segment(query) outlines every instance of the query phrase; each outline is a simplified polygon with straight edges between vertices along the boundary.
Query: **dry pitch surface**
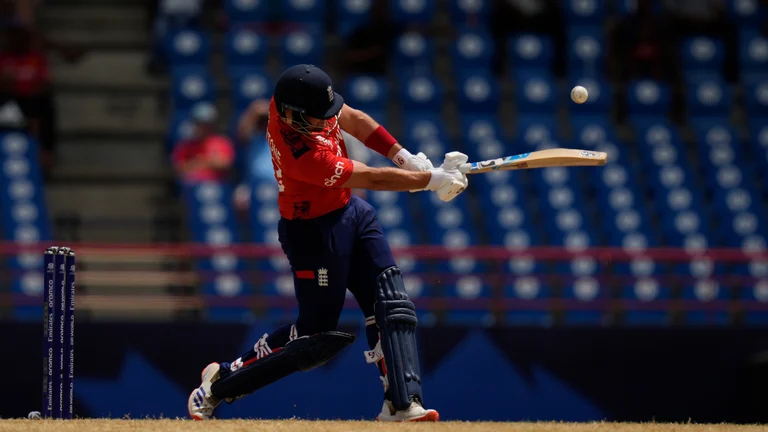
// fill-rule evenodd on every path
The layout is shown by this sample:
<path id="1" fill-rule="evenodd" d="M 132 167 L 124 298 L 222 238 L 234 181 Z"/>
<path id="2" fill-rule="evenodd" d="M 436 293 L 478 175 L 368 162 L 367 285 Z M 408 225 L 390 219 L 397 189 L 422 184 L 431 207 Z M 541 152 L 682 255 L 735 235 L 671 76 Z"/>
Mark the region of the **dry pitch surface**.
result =
<path id="1" fill-rule="evenodd" d="M 733 431 L 740 432 L 767 431 L 768 426 L 707 425 L 686 424 L 636 423 L 499 423 L 477 422 L 456 422 L 396 424 L 384 424 L 367 421 L 363 422 L 347 421 L 311 421 L 291 420 L 271 421 L 249 420 L 226 420 L 206 422 L 199 422 L 175 420 L 82 420 L 66 421 L 0 420 L 0 432 L 13 431 L 34 431 L 79 432 L 102 431 L 114 432 L 123 431 L 203 431 L 224 432 L 241 431 L 245 432 L 264 431 L 295 432 L 350 432 L 389 431 L 460 432 L 587 432 L 597 431 L 614 432 L 702 432 L 706 431 L 717 432 Z"/>

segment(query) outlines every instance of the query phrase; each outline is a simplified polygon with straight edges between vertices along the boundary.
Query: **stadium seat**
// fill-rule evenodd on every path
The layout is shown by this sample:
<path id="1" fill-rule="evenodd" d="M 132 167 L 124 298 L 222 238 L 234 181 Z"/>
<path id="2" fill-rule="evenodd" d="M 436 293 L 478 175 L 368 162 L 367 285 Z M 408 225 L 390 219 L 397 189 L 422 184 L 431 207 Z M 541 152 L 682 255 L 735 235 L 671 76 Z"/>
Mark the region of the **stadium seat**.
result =
<path id="1" fill-rule="evenodd" d="M 28 244 L 52 240 L 52 229 L 47 208 L 42 172 L 39 162 L 39 145 L 35 139 L 22 132 L 0 132 L 0 238 L 17 244 Z M 42 287 L 43 261 L 41 253 L 10 255 L 2 258 L 2 262 L 7 264 L 6 270 L 8 275 L 19 274 L 8 281 L 11 293 L 23 297 L 34 297 L 36 301 L 30 304 L 37 305 Z M 37 320 L 41 312 L 41 308 L 22 305 L 16 305 L 13 309 L 14 317 L 20 320 Z"/>
<path id="2" fill-rule="evenodd" d="M 400 102 L 405 110 L 412 111 L 428 111 L 439 112 L 442 107 L 444 94 L 443 87 L 437 79 L 428 75 L 421 75 L 407 78 L 401 82 L 400 89 Z"/>
<path id="3" fill-rule="evenodd" d="M 207 69 L 211 53 L 211 45 L 210 36 L 202 31 L 191 29 L 185 29 L 167 33 L 164 44 L 166 53 L 168 54 L 168 60 L 172 70 L 180 68 L 192 68 Z"/>
<path id="4" fill-rule="evenodd" d="M 725 59 L 725 49 L 724 44 L 721 40 L 703 36 L 689 38 L 684 41 L 681 48 L 682 62 L 686 75 L 691 76 L 713 74 L 717 76 L 721 75 Z"/>
<path id="5" fill-rule="evenodd" d="M 744 84 L 744 94 L 746 107 L 748 111 L 749 116 L 756 117 L 768 117 L 768 75 L 763 75 L 759 78 L 756 78 L 747 83 Z"/>
<path id="6" fill-rule="evenodd" d="M 232 98 L 234 105 L 235 111 L 242 111 L 253 101 L 257 99 L 270 99 L 273 91 L 273 85 L 271 80 L 267 75 L 257 72 L 245 73 L 233 77 L 232 86 Z"/>
<path id="7" fill-rule="evenodd" d="M 342 36 L 346 36 L 365 23 L 370 19 L 372 1 L 368 0 L 340 0 L 336 2 L 336 17 L 338 24 L 338 31 Z"/>
<path id="8" fill-rule="evenodd" d="M 557 131 L 555 114 L 533 115 L 517 115 L 515 139 L 519 142 L 528 150 L 537 146 L 537 145 L 555 140 L 559 137 Z"/>
<path id="9" fill-rule="evenodd" d="M 191 237 L 195 242 L 208 245 L 213 248 L 222 248 L 240 242 L 240 237 L 236 222 L 232 205 L 232 188 L 229 184 L 214 182 L 202 183 L 182 186 L 182 194 L 186 205 Z M 215 254 L 210 258 L 199 259 L 196 264 L 197 270 L 203 273 L 202 291 L 206 295 L 218 297 L 230 297 L 252 293 L 252 287 L 238 275 L 244 268 L 244 261 L 228 254 Z M 249 307 L 243 304 L 242 307 L 211 307 L 208 311 L 209 318 L 213 320 L 241 320 L 253 317 Z"/>
<path id="10" fill-rule="evenodd" d="M 603 33 L 602 27 L 577 27 L 575 26 L 570 28 L 567 34 L 567 48 L 568 68 L 570 73 L 574 73 L 582 76 L 601 77 L 604 73 L 604 61 L 606 54 L 605 39 Z"/>
<path id="11" fill-rule="evenodd" d="M 311 64 L 319 67 L 323 67 L 324 51 L 324 47 L 323 40 L 319 33 L 308 29 L 297 29 L 286 33 L 282 39 L 282 63 L 285 68 L 298 64 Z"/>
<path id="12" fill-rule="evenodd" d="M 731 17 L 739 27 L 756 28 L 763 23 L 766 16 L 766 7 L 758 0 L 732 0 L 725 2 L 728 7 Z"/>
<path id="13" fill-rule="evenodd" d="M 552 289 L 540 279 L 534 276 L 520 276 L 505 284 L 504 293 L 506 306 L 504 316 L 504 323 L 509 326 L 533 326 L 548 327 L 552 325 L 554 321 L 551 305 L 552 299 Z"/>
<path id="14" fill-rule="evenodd" d="M 390 94 L 387 79 L 363 75 L 349 77 L 344 84 L 344 94 L 345 102 L 351 107 L 368 111 L 372 109 L 377 110 L 386 110 Z"/>
<path id="15" fill-rule="evenodd" d="M 429 38 L 418 32 L 414 31 L 408 31 L 399 36 L 396 43 L 393 55 L 393 66 L 395 71 L 398 76 L 409 75 L 428 74 L 432 70 L 435 58 L 435 48 L 433 38 Z"/>
<path id="16" fill-rule="evenodd" d="M 174 111 L 187 111 L 194 105 L 200 102 L 212 102 L 216 99 L 216 94 L 212 77 L 206 73 L 187 73 L 174 76 L 172 80 L 172 102 Z"/>
<path id="17" fill-rule="evenodd" d="M 564 0 L 564 6 L 565 18 L 566 22 L 576 25 L 602 26 L 604 23 L 606 7 L 606 0 Z"/>
<path id="18" fill-rule="evenodd" d="M 237 27 L 228 32 L 225 37 L 225 51 L 228 71 L 232 74 L 232 70 L 242 68 L 261 70 L 266 67 L 268 50 L 268 41 L 261 35 L 257 32 L 243 27 Z"/>
<path id="19" fill-rule="evenodd" d="M 756 30 L 744 30 L 740 33 L 739 54 L 739 61 L 742 74 L 765 73 L 768 62 L 768 40 Z"/>
<path id="20" fill-rule="evenodd" d="M 269 18 L 269 0 L 224 0 L 224 6 L 228 19 L 234 23 L 257 23 L 266 22 Z"/>
<path id="21" fill-rule="evenodd" d="M 571 116 L 571 123 L 574 142 L 580 146 L 592 148 L 604 142 L 613 142 L 616 138 L 613 125 L 610 120 L 603 116 L 580 116 Z"/>
<path id="22" fill-rule="evenodd" d="M 401 23 L 414 23 L 427 24 L 433 22 L 437 9 L 436 0 L 392 0 L 389 2 L 391 18 L 396 22 Z"/>
<path id="23" fill-rule="evenodd" d="M 628 105 L 627 109 L 630 119 L 635 118 L 665 116 L 669 111 L 669 105 L 671 97 L 669 87 L 665 84 L 660 82 L 649 80 L 638 80 L 630 82 L 627 92 L 627 101 Z"/>
<path id="24" fill-rule="evenodd" d="M 439 114 L 431 112 L 417 112 L 407 114 L 404 119 L 404 125 L 403 136 L 406 142 L 416 142 L 427 139 L 434 138 L 443 139 L 446 134 L 444 123 Z"/>
<path id="25" fill-rule="evenodd" d="M 667 303 L 670 298 L 670 292 L 669 288 L 653 277 L 641 278 L 621 288 L 621 300 L 625 309 L 623 315 L 623 323 L 628 326 L 661 326 L 669 324 L 671 317 Z"/>
<path id="26" fill-rule="evenodd" d="M 519 112 L 529 114 L 539 113 L 554 114 L 556 110 L 558 100 L 560 100 L 558 87 L 551 75 L 541 73 L 541 71 L 522 71 L 518 70 L 515 74 L 516 102 L 516 107 Z"/>
<path id="27" fill-rule="evenodd" d="M 740 300 L 745 310 L 743 314 L 743 319 L 746 324 L 751 325 L 765 326 L 768 325 L 768 315 L 764 308 L 765 303 L 768 302 L 768 279 L 759 279 L 753 286 L 747 287 L 741 290 Z"/>
<path id="28" fill-rule="evenodd" d="M 491 6 L 492 0 L 451 0 L 451 20 L 453 25 L 460 27 L 487 27 L 491 11 Z"/>
<path id="29" fill-rule="evenodd" d="M 712 118 L 725 118 L 730 114 L 732 107 L 732 96 L 731 91 L 722 80 L 710 78 L 691 78 L 686 84 L 686 104 L 688 114 L 692 121 L 705 122 L 710 122 Z"/>
<path id="30" fill-rule="evenodd" d="M 572 283 L 566 284 L 563 291 L 563 298 L 567 301 L 574 303 L 575 307 L 566 309 L 563 314 L 563 322 L 568 325 L 596 325 L 598 326 L 606 324 L 609 316 L 604 302 L 607 296 L 607 289 L 600 284 L 599 280 L 588 276 L 576 278 Z"/>
<path id="31" fill-rule="evenodd" d="M 309 24 L 318 26 L 317 30 L 323 30 L 326 12 L 326 5 L 324 1 L 320 0 L 280 0 L 282 20 L 286 22 Z"/>
<path id="32" fill-rule="evenodd" d="M 460 76 L 464 74 L 476 71 L 485 71 L 489 70 L 493 54 L 495 49 L 493 40 L 488 33 L 482 30 L 462 30 L 458 35 L 451 48 L 451 58 L 453 71 Z"/>
<path id="33" fill-rule="evenodd" d="M 542 34 L 527 33 L 511 35 L 507 45 L 508 54 L 511 62 L 512 68 L 519 69 L 541 69 L 549 71 L 552 65 L 554 57 L 554 52 L 553 43 L 550 36 Z"/>
<path id="34" fill-rule="evenodd" d="M 491 326 L 495 324 L 492 309 L 492 294 L 491 287 L 479 277 L 474 275 L 460 276 L 455 283 L 449 283 L 445 298 L 450 304 L 445 316 L 445 322 L 452 325 L 459 325 L 473 327 Z"/>
<path id="35" fill-rule="evenodd" d="M 469 72 L 461 76 L 457 82 L 459 89 L 459 108 L 462 113 L 484 113 L 490 116 L 494 116 L 499 107 L 499 90 L 496 82 L 496 78 L 489 73 L 485 72 Z"/>
<path id="36" fill-rule="evenodd" d="M 483 114 L 470 114 L 468 113 L 461 116 L 460 121 L 463 141 L 472 144 L 480 143 L 487 139 L 501 139 L 505 136 L 502 127 L 497 117 Z"/>

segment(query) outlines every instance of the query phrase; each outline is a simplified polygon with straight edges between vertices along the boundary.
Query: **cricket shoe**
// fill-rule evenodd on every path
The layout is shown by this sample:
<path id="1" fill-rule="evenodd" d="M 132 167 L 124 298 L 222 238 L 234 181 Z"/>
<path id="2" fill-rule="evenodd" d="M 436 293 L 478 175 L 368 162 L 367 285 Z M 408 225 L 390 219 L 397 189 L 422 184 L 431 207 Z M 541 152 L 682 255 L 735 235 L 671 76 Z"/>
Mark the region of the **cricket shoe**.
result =
<path id="1" fill-rule="evenodd" d="M 214 410 L 222 401 L 213 396 L 211 389 L 211 385 L 219 378 L 220 364 L 215 362 L 210 364 L 202 371 L 201 376 L 202 384 L 190 394 L 188 401 L 188 411 L 191 418 L 195 420 L 207 420 L 211 418 Z"/>
<path id="2" fill-rule="evenodd" d="M 388 422 L 435 422 L 439 421 L 439 414 L 436 410 L 423 408 L 420 402 L 416 401 L 412 401 L 408 409 L 404 410 L 396 411 L 391 401 L 385 399 L 381 412 L 377 418 L 377 421 Z"/>

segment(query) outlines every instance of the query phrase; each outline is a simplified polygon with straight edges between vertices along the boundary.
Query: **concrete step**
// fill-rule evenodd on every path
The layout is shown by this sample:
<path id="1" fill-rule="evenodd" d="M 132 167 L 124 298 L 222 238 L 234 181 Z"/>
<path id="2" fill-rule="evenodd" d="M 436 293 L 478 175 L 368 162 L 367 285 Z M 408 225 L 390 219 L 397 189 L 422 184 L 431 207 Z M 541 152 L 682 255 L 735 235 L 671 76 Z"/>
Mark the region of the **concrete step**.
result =
<path id="1" fill-rule="evenodd" d="M 47 201 L 52 214 L 76 214 L 86 216 L 90 219 L 99 219 L 116 218 L 129 219 L 133 218 L 150 220 L 154 215 L 159 203 L 166 198 L 167 190 L 164 185 L 118 184 L 97 184 L 77 185 L 52 183 L 47 188 Z"/>
<path id="2" fill-rule="evenodd" d="M 136 49 L 116 51 L 108 50 L 90 50 L 78 63 L 58 63 L 54 65 L 53 74 L 54 81 L 59 89 L 65 90 L 69 87 L 74 87 L 79 89 L 86 88 L 122 89 L 133 91 L 167 91 L 169 80 L 153 77 L 147 74 L 146 67 L 149 58 L 147 50 Z"/>
<path id="3" fill-rule="evenodd" d="M 137 135 L 141 136 L 154 135 L 161 137 L 166 130 L 167 124 L 165 111 L 161 106 L 159 98 L 147 93 L 127 94 L 88 93 L 65 91 L 60 91 L 56 98 L 58 113 L 58 131 L 62 134 L 73 134 L 113 136 L 121 136 L 128 137 Z"/>
<path id="4" fill-rule="evenodd" d="M 127 140 L 111 139 L 88 139 L 68 140 L 59 141 L 57 148 L 57 169 L 70 171 L 77 169 L 92 172 L 111 172 L 115 173 L 123 171 L 141 173 L 165 173 L 169 168 L 168 160 L 163 143 L 159 141 Z"/>
<path id="5" fill-rule="evenodd" d="M 138 32 L 144 32 L 147 27 L 147 18 L 146 9 L 140 6 L 128 4 L 127 5 L 115 3 L 111 5 L 45 5 L 43 20 L 48 28 L 57 28 L 61 29 L 73 27 L 78 27 L 85 31 L 96 31 L 103 28 L 119 28 L 131 30 Z"/>
<path id="6" fill-rule="evenodd" d="M 146 32 L 139 32 L 134 29 L 128 29 L 116 27 L 84 28 L 80 27 L 53 27 L 46 31 L 47 35 L 50 39 L 69 46 L 74 46 L 89 50 L 96 49 L 119 49 L 123 50 L 130 49 L 149 49 L 151 40 L 150 35 Z"/>

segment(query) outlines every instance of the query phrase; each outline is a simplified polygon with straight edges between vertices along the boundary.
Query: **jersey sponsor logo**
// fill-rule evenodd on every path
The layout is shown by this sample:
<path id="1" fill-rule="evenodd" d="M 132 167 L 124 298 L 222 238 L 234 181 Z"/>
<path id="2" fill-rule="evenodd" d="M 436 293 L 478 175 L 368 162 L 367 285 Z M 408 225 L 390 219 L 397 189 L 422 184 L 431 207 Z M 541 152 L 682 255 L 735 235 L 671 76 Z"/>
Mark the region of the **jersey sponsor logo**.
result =
<path id="1" fill-rule="evenodd" d="M 343 161 L 339 161 L 336 163 L 334 175 L 329 178 L 325 179 L 324 186 L 330 187 L 336 184 L 336 183 L 340 178 L 344 171 L 345 166 Z"/>
<path id="2" fill-rule="evenodd" d="M 581 153 L 582 156 L 589 157 L 595 157 L 598 155 L 594 152 L 582 150 Z"/>

